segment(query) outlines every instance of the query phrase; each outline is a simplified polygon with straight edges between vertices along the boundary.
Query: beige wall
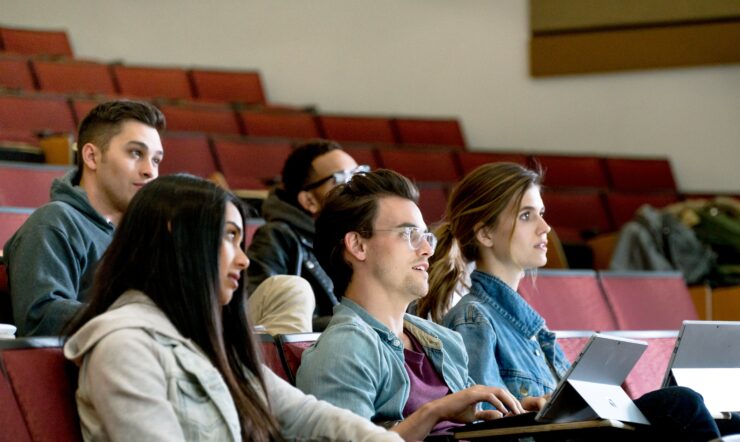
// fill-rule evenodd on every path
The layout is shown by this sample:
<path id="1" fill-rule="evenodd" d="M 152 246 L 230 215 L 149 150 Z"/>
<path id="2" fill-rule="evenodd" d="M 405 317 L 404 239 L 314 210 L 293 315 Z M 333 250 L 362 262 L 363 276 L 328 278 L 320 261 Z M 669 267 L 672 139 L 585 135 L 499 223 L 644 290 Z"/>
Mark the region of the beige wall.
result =
<path id="1" fill-rule="evenodd" d="M 519 149 L 525 151 L 670 156 L 682 191 L 720 191 L 740 193 L 740 65 L 565 77 L 533 80 L 527 75 L 528 10 L 525 0 L 226 0 L 210 2 L 199 0 L 2 0 L 1 25 L 68 28 L 77 56 L 137 63 L 259 68 L 263 73 L 270 101 L 317 105 L 321 111 L 405 115 L 451 115 L 460 117 L 469 144 L 477 149 Z"/>

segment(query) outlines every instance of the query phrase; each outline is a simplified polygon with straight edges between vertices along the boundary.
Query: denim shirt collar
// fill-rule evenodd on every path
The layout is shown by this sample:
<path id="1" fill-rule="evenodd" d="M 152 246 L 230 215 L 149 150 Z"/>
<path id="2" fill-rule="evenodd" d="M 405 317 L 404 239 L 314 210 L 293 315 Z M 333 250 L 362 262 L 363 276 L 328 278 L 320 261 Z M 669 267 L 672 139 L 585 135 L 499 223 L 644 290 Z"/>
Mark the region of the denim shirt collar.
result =
<path id="1" fill-rule="evenodd" d="M 337 308 L 345 307 L 350 309 L 378 333 L 381 338 L 393 347 L 403 351 L 403 344 L 397 336 L 384 324 L 378 320 L 369 313 L 361 306 L 348 298 L 344 297 Z M 441 350 L 443 345 L 441 341 L 427 326 L 424 322 L 417 317 L 409 314 L 404 314 L 404 326 L 420 343 L 423 347 Z"/>
<path id="2" fill-rule="evenodd" d="M 497 277 L 481 271 L 475 270 L 471 275 L 471 286 L 470 293 L 490 304 L 504 318 L 508 320 L 512 327 L 529 339 L 533 338 L 545 325 L 545 321 L 519 294 Z"/>

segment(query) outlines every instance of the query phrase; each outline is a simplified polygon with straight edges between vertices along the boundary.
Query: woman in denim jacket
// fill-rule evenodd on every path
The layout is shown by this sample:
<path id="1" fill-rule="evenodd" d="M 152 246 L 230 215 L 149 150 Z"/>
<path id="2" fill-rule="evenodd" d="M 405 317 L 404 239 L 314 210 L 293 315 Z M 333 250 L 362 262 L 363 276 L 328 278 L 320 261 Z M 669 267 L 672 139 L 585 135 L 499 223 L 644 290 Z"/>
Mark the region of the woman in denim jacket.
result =
<path id="1" fill-rule="evenodd" d="M 541 406 L 570 365 L 552 332 L 547 329 L 544 319 L 516 292 L 524 271 L 546 265 L 547 237 L 550 227 L 544 220 L 545 209 L 540 193 L 541 174 L 513 163 L 491 163 L 479 167 L 464 178 L 453 191 L 448 204 L 446 221 L 438 229 L 439 244 L 430 262 L 430 292 L 418 303 L 417 312 L 422 316 L 430 315 L 433 319 L 459 332 L 462 336 L 469 354 L 469 374 L 479 384 L 506 387 L 516 398 L 538 397 Z M 662 435 L 671 434 L 674 440 L 708 440 L 718 435 L 717 427 L 703 403 L 701 396 L 689 389 L 674 387 L 648 393 L 634 402 Z M 463 277 L 466 262 L 476 262 L 476 270 L 472 272 L 469 292 L 454 307 L 450 305 L 451 294 Z"/>
<path id="2" fill-rule="evenodd" d="M 80 365 L 79 388 L 76 395 L 84 440 L 230 441 L 251 440 L 402 440 L 398 434 L 385 430 L 356 415 L 301 393 L 262 365 L 246 317 L 243 273 L 250 263 L 244 251 L 243 209 L 237 197 L 206 181 L 191 176 L 179 175 L 158 178 L 138 192 L 132 201 L 97 272 L 90 304 L 68 329 L 73 333 L 65 345 L 65 355 Z"/>

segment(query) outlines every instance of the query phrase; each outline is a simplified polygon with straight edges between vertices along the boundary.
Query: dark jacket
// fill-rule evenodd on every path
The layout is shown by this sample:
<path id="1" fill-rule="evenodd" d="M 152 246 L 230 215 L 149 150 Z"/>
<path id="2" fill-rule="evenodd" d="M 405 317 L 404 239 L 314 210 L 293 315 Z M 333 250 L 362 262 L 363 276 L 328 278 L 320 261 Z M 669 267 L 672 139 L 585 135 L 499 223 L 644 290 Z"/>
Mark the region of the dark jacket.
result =
<path id="1" fill-rule="evenodd" d="M 248 256 L 251 262 L 248 271 L 248 285 L 250 293 L 267 278 L 274 275 L 297 275 L 307 280 L 313 289 L 316 301 L 316 316 L 330 316 L 338 300 L 333 291 L 333 284 L 330 278 L 322 268 L 313 252 L 313 241 L 315 234 L 314 220 L 308 213 L 284 200 L 281 191 L 277 190 L 269 195 L 262 205 L 262 214 L 266 222 L 256 231 L 247 251 Z"/>
<path id="2" fill-rule="evenodd" d="M 52 182 L 51 201 L 35 211 L 6 244 L 4 250 L 7 267 L 14 318 L 19 336 L 42 335 L 59 335 L 66 324 L 81 307 L 92 284 L 92 277 L 98 261 L 110 243 L 115 227 L 100 215 L 90 204 L 85 192 L 71 181 L 76 170 L 72 170 L 63 177 Z"/>

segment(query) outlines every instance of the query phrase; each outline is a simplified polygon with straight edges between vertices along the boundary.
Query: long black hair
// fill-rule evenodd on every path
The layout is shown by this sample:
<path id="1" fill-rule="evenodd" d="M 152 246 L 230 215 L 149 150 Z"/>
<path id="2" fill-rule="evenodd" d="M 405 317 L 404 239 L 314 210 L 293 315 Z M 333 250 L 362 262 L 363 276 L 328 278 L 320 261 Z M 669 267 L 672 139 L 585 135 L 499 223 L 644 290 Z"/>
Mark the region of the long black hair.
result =
<path id="1" fill-rule="evenodd" d="M 230 202 L 236 206 L 244 219 L 245 213 L 240 200 L 232 194 L 205 180 L 187 175 L 171 175 L 156 179 L 140 190 L 132 200 L 96 272 L 90 303 L 66 330 L 70 335 L 95 316 L 103 313 L 127 290 L 134 289 L 145 293 L 164 313 L 182 335 L 196 343 L 220 372 L 228 386 L 239 415 L 243 440 L 267 440 L 280 438 L 276 423 L 269 411 L 269 406 L 251 381 L 256 380 L 264 388 L 259 357 L 246 315 L 246 293 L 243 276 L 230 302 L 222 308 L 218 298 L 219 276 L 218 258 L 224 232 L 226 204 Z M 252 380 L 245 370 L 251 371 Z"/>

